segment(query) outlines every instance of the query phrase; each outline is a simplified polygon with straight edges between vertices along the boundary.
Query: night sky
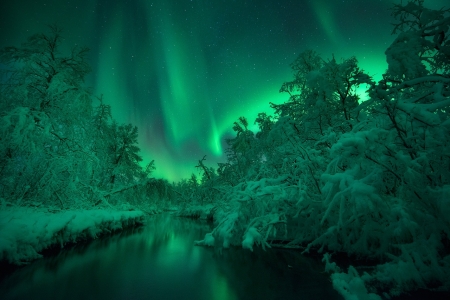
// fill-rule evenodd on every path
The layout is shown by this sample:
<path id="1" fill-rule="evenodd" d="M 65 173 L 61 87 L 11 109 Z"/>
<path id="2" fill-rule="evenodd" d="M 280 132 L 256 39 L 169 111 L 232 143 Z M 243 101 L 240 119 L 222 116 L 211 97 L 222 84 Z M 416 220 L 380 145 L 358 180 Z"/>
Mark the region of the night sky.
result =
<path id="1" fill-rule="evenodd" d="M 131 123 L 139 127 L 141 153 L 145 164 L 154 158 L 157 168 L 155 176 L 175 181 L 198 172 L 194 167 L 203 156 L 207 155 L 206 165 L 215 166 L 217 162 L 224 161 L 225 139 L 231 137 L 233 122 L 240 116 L 246 116 L 252 125 L 258 112 L 272 113 L 268 102 L 280 103 L 288 100 L 288 95 L 278 93 L 282 83 L 291 79 L 292 75 L 289 65 L 303 50 L 312 49 L 328 59 L 333 55 L 338 59 L 356 56 L 361 67 L 377 80 L 387 67 L 384 52 L 394 38 L 391 34 L 393 20 L 388 9 L 398 0 L 362 0 L 354 1 L 320 0 L 277 1 L 271 0 L 131 0 L 127 1 L 97 0 L 66 1 L 58 0 L 17 0 L 0 2 L 0 47 L 17 46 L 33 33 L 48 32 L 45 24 L 56 24 L 63 29 L 66 51 L 76 45 L 87 46 L 91 49 L 89 60 L 93 70 L 86 83 L 99 95 L 103 94 L 104 102 L 112 105 L 113 117 L 120 123 Z M 439 8 L 447 4 L 447 0 L 425 0 L 425 7 Z"/>

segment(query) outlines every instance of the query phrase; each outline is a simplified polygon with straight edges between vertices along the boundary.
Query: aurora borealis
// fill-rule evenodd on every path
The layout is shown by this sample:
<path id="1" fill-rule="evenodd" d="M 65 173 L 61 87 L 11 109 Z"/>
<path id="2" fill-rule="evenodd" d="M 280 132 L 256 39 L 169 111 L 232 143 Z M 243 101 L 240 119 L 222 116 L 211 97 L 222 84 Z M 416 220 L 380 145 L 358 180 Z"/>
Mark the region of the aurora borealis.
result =
<path id="1" fill-rule="evenodd" d="M 287 95 L 278 94 L 282 82 L 291 79 L 290 63 L 304 50 L 313 49 L 328 59 L 334 54 L 337 59 L 356 56 L 361 67 L 378 80 L 386 67 L 384 52 L 393 39 L 389 6 L 399 1 L 383 0 L 336 1 L 332 0 L 286 1 L 256 0 L 249 1 L 239 0 L 139 0 L 121 1 L 93 0 L 67 1 L 19 0 L 0 3 L 0 46 L 17 45 L 33 33 L 46 31 L 45 24 L 56 24 L 63 29 L 67 50 L 76 44 L 91 47 L 89 60 L 93 70 L 86 83 L 112 107 L 113 117 L 120 123 L 131 123 L 139 127 L 141 153 L 145 163 L 153 159 L 157 162 L 155 176 L 175 180 L 187 177 L 195 171 L 197 160 L 207 155 L 206 164 L 212 166 L 224 159 L 225 138 L 231 137 L 233 122 L 240 116 L 246 116 L 252 125 L 258 112 L 271 112 L 268 102 L 280 103 L 288 99 Z M 438 8 L 446 5 L 446 0 L 433 0 L 424 2 L 429 8 Z"/>

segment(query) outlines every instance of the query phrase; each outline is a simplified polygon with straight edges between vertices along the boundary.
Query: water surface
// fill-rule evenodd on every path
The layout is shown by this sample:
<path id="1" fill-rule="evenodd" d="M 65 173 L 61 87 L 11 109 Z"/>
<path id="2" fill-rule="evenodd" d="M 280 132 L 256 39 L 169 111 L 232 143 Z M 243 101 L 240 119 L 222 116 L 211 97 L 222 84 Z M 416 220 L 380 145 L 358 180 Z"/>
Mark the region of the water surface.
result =
<path id="1" fill-rule="evenodd" d="M 238 248 L 233 248 L 220 251 L 214 249 L 195 246 L 193 242 L 203 238 L 206 233 L 211 231 L 210 226 L 205 222 L 173 217 L 169 215 L 158 215 L 149 218 L 146 227 L 127 232 L 62 251 L 56 255 L 42 259 L 13 273 L 0 282 L 1 299 L 191 299 L 215 299 L 219 300 L 244 299 L 343 299 L 332 287 L 328 275 L 322 272 L 324 268 L 321 263 L 301 255 L 298 251 L 290 250 L 269 249 L 265 251 L 258 249 L 252 252 Z"/>

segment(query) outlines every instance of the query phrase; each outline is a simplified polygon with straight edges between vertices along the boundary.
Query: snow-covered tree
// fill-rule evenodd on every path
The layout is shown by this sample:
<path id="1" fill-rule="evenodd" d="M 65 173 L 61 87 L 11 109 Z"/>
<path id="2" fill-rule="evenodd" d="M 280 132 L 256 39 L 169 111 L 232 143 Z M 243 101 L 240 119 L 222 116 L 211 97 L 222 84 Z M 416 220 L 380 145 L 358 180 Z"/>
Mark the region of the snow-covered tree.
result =
<path id="1" fill-rule="evenodd" d="M 450 9 L 446 9 L 434 10 L 424 7 L 424 0 L 408 1 L 408 4 L 395 4 L 392 9 L 392 14 L 396 21 L 394 24 L 393 34 L 398 34 L 395 40 L 386 51 L 386 54 L 389 67 L 386 77 L 393 81 L 398 80 L 407 80 L 423 76 L 429 73 L 435 74 L 442 73 L 448 73 L 450 70 L 450 42 L 449 33 L 450 21 L 448 16 Z"/>
<path id="2" fill-rule="evenodd" d="M 76 47 L 67 57 L 59 52 L 62 39 L 60 29 L 51 25 L 49 34 L 37 34 L 32 36 L 20 47 L 8 47 L 0 50 L 0 61 L 7 67 L 2 70 L 5 83 L 2 87 L 2 113 L 1 126 L 2 152 L 6 151 L 7 155 L 3 156 L 2 162 L 4 175 L 5 196 L 19 203 L 27 199 L 40 199 L 46 202 L 54 202 L 64 206 L 63 200 L 70 194 L 82 196 L 81 188 L 78 183 L 81 174 L 77 171 L 84 169 L 95 159 L 85 146 L 90 134 L 91 96 L 88 90 L 83 87 L 83 79 L 90 69 L 85 57 L 87 49 Z M 16 182 L 12 185 L 9 181 Z"/>
<path id="3" fill-rule="evenodd" d="M 254 245 L 269 246 L 275 242 L 288 241 L 288 247 L 300 247 L 306 252 L 313 251 L 325 252 L 326 271 L 331 271 L 334 286 L 346 297 L 358 297 L 362 299 L 381 299 L 372 291 L 383 290 L 392 295 L 418 288 L 427 288 L 431 285 L 448 289 L 450 272 L 450 238 L 450 119 L 449 29 L 450 9 L 432 10 L 424 7 L 421 0 L 393 5 L 394 31 L 398 36 L 386 52 L 388 69 L 377 84 L 358 67 L 356 58 L 323 61 L 314 51 L 302 52 L 291 66 L 294 72 L 294 79 L 283 84 L 280 91 L 289 93 L 289 101 L 281 105 L 270 104 L 275 110 L 275 119 L 261 113 L 257 120 L 260 130 L 256 135 L 245 135 L 247 123 L 237 122 L 233 126 L 238 135 L 230 144 L 231 159 L 219 166 L 219 179 L 229 183 L 226 192 L 216 203 L 221 209 L 216 214 L 216 228 L 197 244 L 225 248 L 234 244 L 253 250 Z M 345 252 L 355 258 L 378 260 L 378 265 L 364 270 L 362 275 L 358 266 L 351 266 L 347 272 L 330 261 L 333 252 Z M 370 86 L 368 92 L 369 100 L 360 103 L 357 90 L 363 84 Z M 248 157 L 243 172 L 237 172 L 238 159 Z"/>
<path id="4" fill-rule="evenodd" d="M 139 164 L 141 160 L 137 143 L 137 128 L 130 125 L 117 125 L 112 119 L 110 106 L 103 103 L 101 97 L 99 106 L 93 107 L 93 97 L 82 81 L 90 69 L 86 59 L 87 48 L 74 47 L 68 55 L 61 52 L 62 35 L 60 29 L 51 25 L 49 33 L 32 35 L 21 47 L 8 47 L 0 50 L 0 63 L 3 65 L 0 108 L 0 197 L 10 203 L 21 205 L 39 205 L 56 206 L 61 208 L 91 206 L 109 203 L 105 199 L 115 199 L 114 203 L 132 198 L 134 202 L 143 197 L 144 187 L 154 167 L 152 161 L 144 171 Z"/>
<path id="5" fill-rule="evenodd" d="M 112 173 L 110 177 L 110 181 L 111 187 L 115 185 L 117 180 L 124 184 L 132 182 L 139 173 L 141 171 L 138 164 L 142 159 L 138 153 L 139 149 L 137 145 L 137 140 L 138 136 L 137 127 L 131 124 L 123 125 L 118 125 L 114 122 L 111 127 L 113 139 L 111 144 L 109 145 Z"/>

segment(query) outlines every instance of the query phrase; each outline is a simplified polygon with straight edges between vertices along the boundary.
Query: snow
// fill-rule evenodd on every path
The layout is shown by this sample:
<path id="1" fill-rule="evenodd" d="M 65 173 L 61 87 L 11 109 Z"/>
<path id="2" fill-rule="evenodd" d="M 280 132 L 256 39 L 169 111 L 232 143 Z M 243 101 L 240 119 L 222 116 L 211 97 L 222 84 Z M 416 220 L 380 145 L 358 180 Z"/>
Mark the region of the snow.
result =
<path id="1" fill-rule="evenodd" d="M 381 300 L 382 298 L 376 294 L 368 292 L 363 279 L 359 275 L 357 271 L 354 267 L 350 266 L 347 273 L 333 273 L 331 276 L 333 287 L 347 300 Z"/>
<path id="2" fill-rule="evenodd" d="M 239 214 L 236 212 L 228 215 L 223 218 L 215 229 L 211 233 L 207 233 L 204 239 L 199 241 L 194 242 L 196 245 L 209 246 L 216 246 L 220 248 L 228 248 L 232 245 L 237 245 L 237 240 L 233 233 L 238 230 L 239 222 L 238 223 Z"/>
<path id="3" fill-rule="evenodd" d="M 244 238 L 242 242 L 242 246 L 244 249 L 248 249 L 252 251 L 253 251 L 253 246 L 255 242 L 258 243 L 260 243 L 262 239 L 262 237 L 261 235 L 255 227 L 252 227 L 248 229 L 244 236 Z"/>
<path id="4" fill-rule="evenodd" d="M 187 205 L 179 209 L 176 213 L 177 216 L 181 217 L 198 218 L 203 220 L 212 219 L 217 208 L 217 207 L 211 204 L 208 204 L 203 206 L 199 205 Z"/>
<path id="5" fill-rule="evenodd" d="M 204 240 L 203 241 L 203 245 L 208 246 L 214 247 L 212 246 L 214 246 L 215 240 L 214 235 L 213 237 L 212 233 L 207 233 L 205 236 Z"/>
<path id="6" fill-rule="evenodd" d="M 4 209 L 0 211 L 0 261 L 5 260 L 12 264 L 20 265 L 42 257 L 40 252 L 50 247 L 59 245 L 62 249 L 65 244 L 88 239 L 96 239 L 99 235 L 110 232 L 123 229 L 127 227 L 144 224 L 144 213 L 140 211 L 88 210 L 70 210 L 53 213 L 43 209 L 18 207 Z"/>

